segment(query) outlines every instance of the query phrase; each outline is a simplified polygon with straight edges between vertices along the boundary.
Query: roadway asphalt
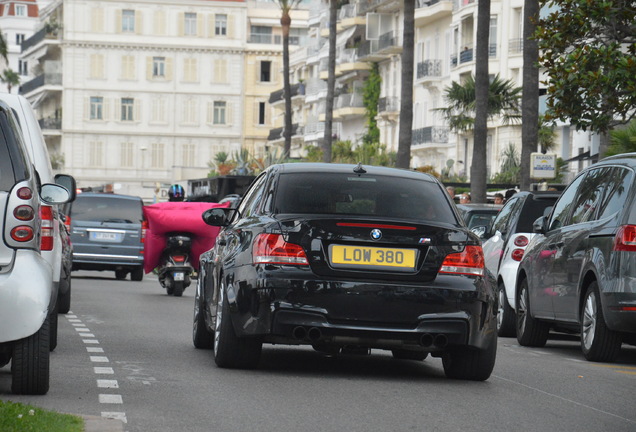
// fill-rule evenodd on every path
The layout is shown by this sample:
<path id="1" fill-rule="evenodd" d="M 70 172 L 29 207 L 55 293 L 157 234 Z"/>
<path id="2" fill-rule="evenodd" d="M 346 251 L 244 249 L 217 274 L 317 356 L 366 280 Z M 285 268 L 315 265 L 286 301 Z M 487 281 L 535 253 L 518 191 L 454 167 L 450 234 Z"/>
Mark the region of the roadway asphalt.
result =
<path id="1" fill-rule="evenodd" d="M 84 419 L 85 425 L 84 432 L 124 432 L 124 424 L 121 420 L 115 419 L 111 419 L 95 416 L 79 415 Z"/>

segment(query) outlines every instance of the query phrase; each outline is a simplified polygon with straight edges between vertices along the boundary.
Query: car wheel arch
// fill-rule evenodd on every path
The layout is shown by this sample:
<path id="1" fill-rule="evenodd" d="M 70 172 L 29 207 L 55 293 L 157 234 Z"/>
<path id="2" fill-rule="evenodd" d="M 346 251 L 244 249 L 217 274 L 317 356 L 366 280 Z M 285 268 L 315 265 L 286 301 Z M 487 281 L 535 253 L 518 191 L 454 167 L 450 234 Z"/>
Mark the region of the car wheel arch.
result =
<path id="1" fill-rule="evenodd" d="M 588 269 L 588 270 L 584 272 L 584 275 L 581 279 L 578 295 L 578 306 L 577 310 L 579 322 L 581 319 L 581 313 L 585 299 L 585 294 L 592 283 L 595 282 L 599 283 L 599 295 L 601 291 L 600 286 L 599 279 L 596 274 L 592 269 Z M 598 306 L 601 307 L 601 305 Z"/>

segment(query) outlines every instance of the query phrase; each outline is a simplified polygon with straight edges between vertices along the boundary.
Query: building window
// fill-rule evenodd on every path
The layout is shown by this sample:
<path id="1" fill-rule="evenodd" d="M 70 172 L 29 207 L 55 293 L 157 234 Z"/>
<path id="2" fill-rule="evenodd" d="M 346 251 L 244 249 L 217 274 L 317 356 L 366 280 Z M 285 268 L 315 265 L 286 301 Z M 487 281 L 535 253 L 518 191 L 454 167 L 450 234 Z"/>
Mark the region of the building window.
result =
<path id="1" fill-rule="evenodd" d="M 102 142 L 98 141 L 93 141 L 88 143 L 88 161 L 87 165 L 93 167 L 99 167 L 103 164 L 102 160 L 103 156 L 103 146 Z"/>
<path id="2" fill-rule="evenodd" d="M 134 121 L 133 115 L 134 109 L 134 98 L 121 98 L 121 121 Z"/>
<path id="3" fill-rule="evenodd" d="M 153 57 L 153 69 L 152 73 L 154 78 L 158 78 L 159 77 L 164 78 L 165 76 L 165 57 Z"/>
<path id="4" fill-rule="evenodd" d="M 223 14 L 216 14 L 215 17 L 215 35 L 220 36 L 226 36 L 227 34 L 227 15 Z"/>
<path id="5" fill-rule="evenodd" d="M 228 83 L 227 74 L 227 59 L 214 59 L 213 82 L 216 83 Z"/>
<path id="6" fill-rule="evenodd" d="M 129 168 L 133 166 L 134 161 L 133 152 L 133 143 L 129 142 L 123 142 L 120 146 L 120 166 Z"/>
<path id="7" fill-rule="evenodd" d="M 185 58 L 184 61 L 184 81 L 189 82 L 194 82 L 198 81 L 197 72 L 197 59 L 193 58 Z"/>
<path id="8" fill-rule="evenodd" d="M 188 124 L 197 124 L 197 115 L 198 111 L 197 106 L 197 99 L 191 98 L 184 102 L 183 107 L 183 123 Z"/>
<path id="9" fill-rule="evenodd" d="M 191 167 L 195 166 L 195 160 L 196 162 L 195 153 L 195 145 L 193 144 L 184 144 L 182 150 L 182 157 L 183 161 L 182 162 L 184 167 Z"/>
<path id="10" fill-rule="evenodd" d="M 155 123 L 166 123 L 166 99 L 162 97 L 158 97 L 152 100 L 151 111 L 151 121 Z"/>
<path id="11" fill-rule="evenodd" d="M 103 120 L 103 112 L 104 104 L 103 97 L 90 97 L 90 120 Z"/>
<path id="12" fill-rule="evenodd" d="M 292 45 L 303 45 L 305 41 L 307 38 L 307 29 L 299 28 L 290 28 L 289 37 L 289 44 Z"/>
<path id="13" fill-rule="evenodd" d="M 193 36 L 197 35 L 197 17 L 196 13 L 185 13 L 184 18 L 184 34 L 187 35 Z"/>
<path id="14" fill-rule="evenodd" d="M 260 64 L 260 81 L 263 82 L 271 82 L 271 61 L 261 61 Z"/>
<path id="15" fill-rule="evenodd" d="M 123 55 L 122 58 L 122 79 L 135 79 L 135 57 L 130 55 Z"/>
<path id="16" fill-rule="evenodd" d="M 19 60 L 18 63 L 18 71 L 20 75 L 24 76 L 28 75 L 28 63 L 27 61 Z"/>
<path id="17" fill-rule="evenodd" d="M 265 112 L 266 106 L 265 102 L 259 102 L 258 120 L 258 124 L 260 125 L 264 125 L 265 123 L 265 116 L 266 110 Z"/>
<path id="18" fill-rule="evenodd" d="M 27 15 L 27 9 L 26 5 L 15 5 L 15 15 L 17 16 L 26 17 Z"/>
<path id="19" fill-rule="evenodd" d="M 251 26 L 250 33 L 250 43 L 268 44 L 272 44 L 272 27 L 264 26 Z"/>
<path id="20" fill-rule="evenodd" d="M 135 10 L 122 10 L 122 32 L 133 33 L 135 32 Z"/>
<path id="21" fill-rule="evenodd" d="M 164 168 L 164 144 L 160 143 L 152 143 L 151 146 L 151 168 Z"/>
<path id="22" fill-rule="evenodd" d="M 20 46 L 25 39 L 25 35 L 23 34 L 17 33 L 16 36 L 16 44 Z"/>
<path id="23" fill-rule="evenodd" d="M 226 110 L 227 106 L 226 102 L 222 101 L 215 101 L 213 107 L 213 124 L 226 124 Z"/>

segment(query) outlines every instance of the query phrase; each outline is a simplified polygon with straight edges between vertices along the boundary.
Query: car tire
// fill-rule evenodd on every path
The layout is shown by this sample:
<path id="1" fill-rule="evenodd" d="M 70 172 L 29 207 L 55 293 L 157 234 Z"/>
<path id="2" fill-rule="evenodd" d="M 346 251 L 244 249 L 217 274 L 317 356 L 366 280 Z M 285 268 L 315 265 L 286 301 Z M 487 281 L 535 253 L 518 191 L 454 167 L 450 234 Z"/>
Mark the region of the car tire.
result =
<path id="1" fill-rule="evenodd" d="M 515 312 L 510 305 L 507 299 L 505 286 L 502 281 L 497 286 L 498 294 L 498 306 L 497 325 L 498 337 L 515 337 L 516 333 L 515 328 Z"/>
<path id="2" fill-rule="evenodd" d="M 115 276 L 117 280 L 124 280 L 126 277 L 128 273 L 127 270 L 117 269 L 119 270 L 115 270 Z"/>
<path id="3" fill-rule="evenodd" d="M 425 360 L 428 356 L 428 352 L 422 352 L 403 349 L 395 349 L 391 351 L 394 359 L 403 360 L 412 360 L 421 361 Z"/>
<path id="4" fill-rule="evenodd" d="M 600 297 L 597 282 L 592 282 L 586 291 L 581 311 L 581 345 L 582 351 L 586 359 L 590 361 L 601 362 L 614 362 L 620 353 L 622 342 L 621 334 L 608 329 L 606 325 L 600 301 Z"/>
<path id="5" fill-rule="evenodd" d="M 58 313 L 65 314 L 70 311 L 71 301 L 71 279 L 70 274 L 68 277 L 60 281 L 60 293 L 66 291 L 58 297 Z M 66 288 L 63 291 L 61 288 L 63 283 Z"/>
<path id="6" fill-rule="evenodd" d="M 138 281 L 136 282 L 142 281 L 144 276 L 144 272 L 142 267 L 137 267 L 131 271 L 131 280 L 134 281 Z"/>
<path id="7" fill-rule="evenodd" d="M 58 311 L 57 309 L 58 305 L 56 305 L 55 309 L 49 313 L 50 330 L 49 331 L 50 335 L 49 340 L 49 349 L 51 352 L 55 350 L 57 346 L 58 342 Z"/>
<path id="8" fill-rule="evenodd" d="M 483 381 L 489 378 L 495 365 L 497 346 L 497 334 L 493 332 L 486 348 L 482 349 L 467 346 L 455 347 L 451 347 L 442 355 L 442 359 L 444 371 L 447 378 L 478 381 Z"/>
<path id="9" fill-rule="evenodd" d="M 255 337 L 249 337 L 239 338 L 236 334 L 231 321 L 229 303 L 225 295 L 225 285 L 222 283 L 219 290 L 215 321 L 214 346 L 214 360 L 218 367 L 225 368 L 235 368 L 244 369 L 255 368 L 259 363 L 262 348 L 262 344 L 261 340 Z"/>
<path id="10" fill-rule="evenodd" d="M 209 331 L 206 325 L 205 316 L 204 298 L 203 293 L 204 281 L 201 280 L 201 274 L 197 281 L 197 286 L 195 294 L 193 325 L 193 343 L 196 349 L 212 349 L 214 346 L 214 334 Z"/>
<path id="11" fill-rule="evenodd" d="M 43 395 L 47 393 L 49 389 L 50 367 L 50 324 L 48 316 L 39 330 L 34 334 L 26 338 L 16 341 L 13 346 L 13 352 L 11 365 L 12 377 L 12 392 L 15 394 L 38 395 Z"/>
<path id="12" fill-rule="evenodd" d="M 516 323 L 517 339 L 520 345 L 534 347 L 542 347 L 546 344 L 549 332 L 549 325 L 532 317 L 529 308 L 529 296 L 527 279 L 523 279 L 519 285 L 519 292 L 516 304 Z"/>

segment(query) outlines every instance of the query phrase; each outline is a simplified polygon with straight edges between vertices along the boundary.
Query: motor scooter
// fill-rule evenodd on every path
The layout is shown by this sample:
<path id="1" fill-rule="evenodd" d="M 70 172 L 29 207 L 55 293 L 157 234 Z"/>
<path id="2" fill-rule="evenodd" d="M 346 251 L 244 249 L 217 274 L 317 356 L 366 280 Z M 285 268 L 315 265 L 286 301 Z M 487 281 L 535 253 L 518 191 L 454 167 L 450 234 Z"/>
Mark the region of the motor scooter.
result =
<path id="1" fill-rule="evenodd" d="M 176 297 L 182 296 L 184 290 L 190 285 L 192 276 L 194 269 L 191 263 L 192 234 L 188 233 L 171 232 L 166 235 L 166 246 L 162 253 L 158 273 L 159 282 L 166 290 L 168 295 L 172 295 Z"/>

